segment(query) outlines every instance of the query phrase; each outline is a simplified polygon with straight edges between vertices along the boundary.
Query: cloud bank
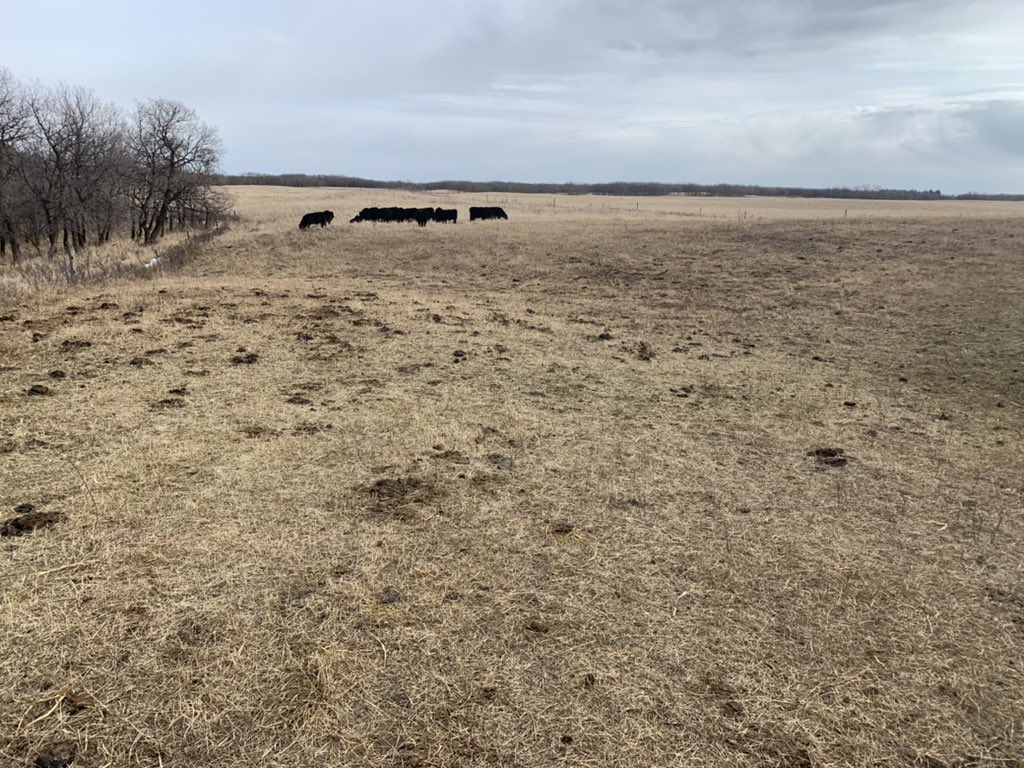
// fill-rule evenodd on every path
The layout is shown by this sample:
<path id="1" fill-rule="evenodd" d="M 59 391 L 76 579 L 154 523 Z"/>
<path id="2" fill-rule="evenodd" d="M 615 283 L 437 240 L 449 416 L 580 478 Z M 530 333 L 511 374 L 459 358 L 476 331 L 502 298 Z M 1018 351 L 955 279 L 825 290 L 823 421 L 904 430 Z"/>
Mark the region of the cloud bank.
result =
<path id="1" fill-rule="evenodd" d="M 451 178 L 595 182 L 616 180 L 818 186 L 876 185 L 962 192 L 1024 192 L 1024 57 L 1018 31 L 1024 28 L 1024 6 L 995 0 L 864 0 L 856 4 L 826 0 L 725 0 L 713 4 L 691 0 L 434 0 L 430 3 L 392 0 L 386 10 L 368 3 L 305 2 L 299 7 L 267 2 L 211 4 L 185 0 L 169 8 L 110 2 L 60 3 L 45 1 L 6 9 L 5 64 L 18 78 L 86 85 L 102 98 L 124 104 L 150 97 L 179 98 L 218 128 L 226 148 L 225 171 L 332 173 L 420 181 Z"/>

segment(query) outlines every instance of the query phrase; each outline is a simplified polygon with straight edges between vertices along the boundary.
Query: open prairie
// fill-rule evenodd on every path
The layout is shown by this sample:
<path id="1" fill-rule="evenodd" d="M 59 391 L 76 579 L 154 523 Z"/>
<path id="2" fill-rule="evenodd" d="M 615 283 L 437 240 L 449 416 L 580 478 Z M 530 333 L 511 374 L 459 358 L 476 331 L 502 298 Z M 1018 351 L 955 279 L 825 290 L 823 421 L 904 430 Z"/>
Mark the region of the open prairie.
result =
<path id="1" fill-rule="evenodd" d="M 235 187 L 237 220 L 229 232 L 134 278 L 66 288 L 8 289 L 0 299 L 0 759 L 3 766 L 148 767 L 465 766 L 1021 766 L 1024 741 L 1024 204 L 751 199 L 563 197 Z M 362 206 L 457 207 L 458 225 L 348 224 Z M 468 223 L 469 205 L 503 205 L 510 220 Z M 337 214 L 333 226 L 298 231 L 301 214 L 328 208 Z"/>

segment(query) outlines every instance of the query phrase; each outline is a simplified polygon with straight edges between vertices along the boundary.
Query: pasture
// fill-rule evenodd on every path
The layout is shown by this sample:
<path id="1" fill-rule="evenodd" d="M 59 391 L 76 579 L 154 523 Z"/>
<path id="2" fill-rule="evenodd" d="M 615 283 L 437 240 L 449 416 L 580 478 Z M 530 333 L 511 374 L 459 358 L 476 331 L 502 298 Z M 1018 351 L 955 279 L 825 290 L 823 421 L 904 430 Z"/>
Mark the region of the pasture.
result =
<path id="1" fill-rule="evenodd" d="M 239 221 L 184 262 L 77 288 L 9 288 L 0 295 L 0 764 L 30 767 L 41 755 L 85 768 L 132 766 L 630 766 L 1018 766 L 1024 751 L 1024 209 L 1020 204 L 681 198 L 602 198 L 233 187 Z M 458 225 L 346 223 L 364 205 L 459 208 Z M 510 220 L 468 223 L 469 205 L 502 205 Z M 304 212 L 334 210 L 332 226 L 298 230 Z M 21 279 L 5 265 L 6 286 Z"/>

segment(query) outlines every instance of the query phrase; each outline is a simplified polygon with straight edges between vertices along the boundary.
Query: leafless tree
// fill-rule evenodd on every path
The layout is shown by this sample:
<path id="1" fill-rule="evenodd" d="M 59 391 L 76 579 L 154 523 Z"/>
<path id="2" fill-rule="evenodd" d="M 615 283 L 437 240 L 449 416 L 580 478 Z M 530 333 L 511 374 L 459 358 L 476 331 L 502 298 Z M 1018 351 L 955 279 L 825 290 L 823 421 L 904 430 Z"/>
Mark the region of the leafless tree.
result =
<path id="1" fill-rule="evenodd" d="M 155 243 L 177 222 L 187 223 L 199 216 L 207 220 L 220 203 L 212 190 L 222 152 L 221 144 L 215 129 L 199 120 L 194 111 L 175 100 L 155 99 L 137 105 L 131 132 L 130 145 L 134 175 L 128 189 L 135 216 L 132 234 L 141 237 L 146 244 Z"/>
<path id="2" fill-rule="evenodd" d="M 25 195 L 15 171 L 17 161 L 28 133 L 29 117 L 25 96 L 20 85 L 6 69 L 0 68 L 0 260 L 9 246 L 14 262 L 19 261 L 21 254 L 21 229 L 17 224 L 25 218 Z"/>
<path id="3" fill-rule="evenodd" d="M 58 91 L 56 104 L 60 121 L 65 127 L 70 151 L 64 187 L 65 203 L 65 219 L 62 226 L 63 244 L 67 252 L 69 241 L 72 250 L 79 251 L 87 246 L 91 235 L 100 243 L 108 238 L 115 216 L 121 190 L 126 169 L 125 126 L 119 111 L 111 105 L 102 104 L 88 91 L 80 89 Z"/>
<path id="4" fill-rule="evenodd" d="M 63 250 L 69 277 L 75 277 L 75 257 L 90 244 L 90 231 L 99 242 L 111 228 L 125 163 L 123 120 L 114 106 L 103 104 L 87 89 L 62 87 L 51 91 L 37 89 L 28 96 L 29 129 L 16 165 L 20 179 L 35 201 L 51 258 Z"/>
<path id="5" fill-rule="evenodd" d="M 100 102 L 88 89 L 63 86 L 53 89 L 21 86 L 7 70 L 0 68 L 0 259 L 10 250 L 14 261 L 20 260 L 24 244 L 45 245 L 51 259 L 62 252 L 68 279 L 76 278 L 76 257 L 93 243 L 105 243 L 119 229 L 152 244 L 175 227 L 209 227 L 219 222 L 230 207 L 225 197 L 213 187 L 222 150 L 216 131 L 198 119 L 195 112 L 178 102 L 158 99 L 139 104 L 130 120 L 116 107 Z"/>

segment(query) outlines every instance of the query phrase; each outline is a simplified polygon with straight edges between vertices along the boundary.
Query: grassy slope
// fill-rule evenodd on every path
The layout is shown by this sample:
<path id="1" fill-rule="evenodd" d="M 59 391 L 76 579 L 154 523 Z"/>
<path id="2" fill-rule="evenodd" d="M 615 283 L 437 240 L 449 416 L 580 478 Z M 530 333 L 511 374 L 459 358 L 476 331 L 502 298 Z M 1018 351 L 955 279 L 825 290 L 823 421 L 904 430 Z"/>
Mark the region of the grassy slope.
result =
<path id="1" fill-rule="evenodd" d="M 351 765 L 1008 765 L 1024 751 L 1024 590 L 1022 586 L 1024 227 L 1020 218 L 880 216 L 805 218 L 703 216 L 672 206 L 629 214 L 630 202 L 579 203 L 562 218 L 526 195 L 505 202 L 511 221 L 421 228 L 340 224 L 365 203 L 356 191 L 240 190 L 243 222 L 181 270 L 146 281 L 35 295 L 0 310 L 0 508 L 27 502 L 68 515 L 65 523 L 0 543 L 0 757 L 13 765 L 29 764 L 40 751 L 77 751 L 76 766 Z M 335 227 L 300 234 L 293 213 L 332 206 L 340 216 Z M 841 447 L 849 462 L 830 468 L 808 452 Z"/>

